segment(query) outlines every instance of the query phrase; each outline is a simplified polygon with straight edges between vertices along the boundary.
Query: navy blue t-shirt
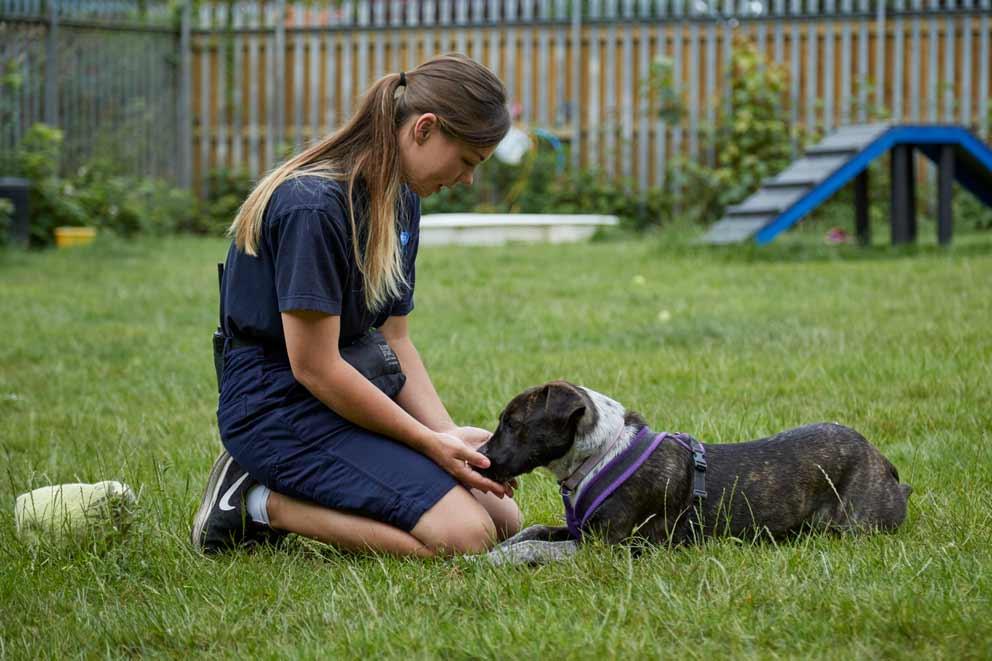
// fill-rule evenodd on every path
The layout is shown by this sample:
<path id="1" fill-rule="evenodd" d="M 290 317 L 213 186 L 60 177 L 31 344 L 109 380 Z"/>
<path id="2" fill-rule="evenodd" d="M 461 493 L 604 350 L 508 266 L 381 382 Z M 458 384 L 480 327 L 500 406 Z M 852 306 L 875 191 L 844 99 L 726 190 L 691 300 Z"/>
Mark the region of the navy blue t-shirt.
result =
<path id="1" fill-rule="evenodd" d="M 310 175 L 284 181 L 274 191 L 264 213 L 257 257 L 239 251 L 233 241 L 226 259 L 222 297 L 223 322 L 226 333 L 242 339 L 285 347 L 285 340 L 280 313 L 293 310 L 309 310 L 340 316 L 340 345 L 346 345 L 372 328 L 377 328 L 390 316 L 407 315 L 413 308 L 413 287 L 415 279 L 415 260 L 419 243 L 420 199 L 406 185 L 400 190 L 403 197 L 399 222 L 404 271 L 409 285 L 400 297 L 387 303 L 375 314 L 365 306 L 363 279 L 355 261 L 347 202 L 347 184 Z M 368 205 L 366 189 L 359 179 L 352 194 L 356 221 L 361 229 Z"/>

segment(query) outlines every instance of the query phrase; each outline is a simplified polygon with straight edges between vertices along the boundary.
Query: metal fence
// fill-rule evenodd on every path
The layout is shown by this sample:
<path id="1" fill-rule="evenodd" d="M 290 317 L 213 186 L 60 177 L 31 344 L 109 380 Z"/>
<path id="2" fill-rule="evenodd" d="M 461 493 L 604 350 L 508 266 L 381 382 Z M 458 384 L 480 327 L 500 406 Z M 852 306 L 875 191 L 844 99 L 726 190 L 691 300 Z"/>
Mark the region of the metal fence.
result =
<path id="1" fill-rule="evenodd" d="M 631 178 L 639 189 L 660 185 L 677 154 L 710 161 L 716 155 L 701 148 L 705 128 L 731 105 L 728 75 L 734 41 L 747 38 L 770 60 L 786 66 L 790 85 L 785 107 L 791 124 L 819 130 L 884 116 L 899 121 L 964 123 L 988 137 L 992 0 L 893 0 L 870 3 L 866 0 L 735 0 L 723 2 L 660 0 L 344 0 L 340 3 L 270 1 L 180 4 L 172 25 L 93 28 L 60 21 L 55 46 L 60 69 L 78 67 L 57 78 L 58 116 L 78 158 L 96 132 L 110 127 L 157 165 L 140 170 L 160 172 L 205 193 L 206 173 L 213 168 L 247 169 L 255 177 L 276 163 L 280 156 L 330 132 L 349 115 L 359 94 L 382 74 L 412 68 L 432 55 L 456 49 L 491 67 L 505 82 L 523 123 L 549 128 L 571 143 L 573 162 Z M 0 30 L 13 29 L 32 58 L 18 102 L 22 127 L 38 115 L 51 84 L 38 64 L 38 41 L 50 40 L 51 16 L 7 24 L 13 5 L 38 5 L 38 0 L 0 0 Z M 642 83 L 653 60 L 668 57 L 687 114 L 678 125 L 666 125 Z M 121 60 L 146 72 L 133 87 L 113 88 L 112 74 Z M 138 117 L 149 137 L 130 138 L 123 117 Z M 116 88 L 115 119 L 92 109 L 103 101 Z M 62 6 L 87 6 L 82 0 L 63 0 L 57 15 L 73 13 Z M 64 34 L 72 33 L 75 56 L 57 52 L 70 46 Z M 4 128 L 4 148 L 21 128 Z M 123 43 L 116 55 L 109 55 L 112 41 Z"/>
<path id="2" fill-rule="evenodd" d="M 178 147 L 179 112 L 175 92 L 181 74 L 176 61 L 179 52 L 177 33 L 164 2 L 145 2 L 140 7 L 133 2 L 91 2 L 84 0 L 64 0 L 45 4 L 38 0 L 0 0 L 0 151 L 10 153 L 30 126 L 41 121 L 64 130 L 62 170 L 71 171 L 95 156 L 111 158 L 129 172 L 179 181 L 181 166 Z"/>

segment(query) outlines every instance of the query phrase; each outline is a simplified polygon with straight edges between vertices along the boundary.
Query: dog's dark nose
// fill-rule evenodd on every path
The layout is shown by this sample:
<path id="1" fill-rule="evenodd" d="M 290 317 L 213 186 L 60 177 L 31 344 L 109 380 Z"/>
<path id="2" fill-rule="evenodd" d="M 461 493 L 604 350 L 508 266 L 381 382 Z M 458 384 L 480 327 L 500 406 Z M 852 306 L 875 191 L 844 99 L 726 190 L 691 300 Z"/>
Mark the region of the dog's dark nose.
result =
<path id="1" fill-rule="evenodd" d="M 486 478 L 497 482 L 501 481 L 493 470 L 491 466 L 488 468 L 479 468 L 477 467 L 473 469 L 481 475 Z"/>
<path id="2" fill-rule="evenodd" d="M 490 456 L 490 465 L 485 468 L 475 467 L 476 471 L 483 476 L 494 481 L 500 482 L 505 481 L 502 474 L 503 472 L 501 464 L 495 461 Z"/>
<path id="3" fill-rule="evenodd" d="M 511 476 L 507 474 L 504 462 L 500 461 L 497 457 L 490 455 L 483 451 L 484 448 L 480 448 L 479 452 L 485 455 L 490 461 L 490 465 L 486 468 L 475 468 L 478 473 L 487 478 L 497 482 L 505 482 L 509 480 Z"/>

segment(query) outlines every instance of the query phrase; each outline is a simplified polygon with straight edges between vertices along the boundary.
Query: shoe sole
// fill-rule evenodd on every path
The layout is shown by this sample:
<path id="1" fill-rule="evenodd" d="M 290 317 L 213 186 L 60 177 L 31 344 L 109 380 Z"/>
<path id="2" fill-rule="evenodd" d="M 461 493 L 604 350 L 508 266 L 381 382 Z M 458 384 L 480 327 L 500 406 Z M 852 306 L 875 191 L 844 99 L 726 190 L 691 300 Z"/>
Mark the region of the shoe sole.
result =
<path id="1" fill-rule="evenodd" d="M 234 460 L 225 450 L 212 467 L 201 503 L 194 519 L 190 537 L 192 545 L 200 551 L 207 552 L 202 545 L 203 533 L 209 514 L 217 502 L 220 490 L 227 472 Z"/>

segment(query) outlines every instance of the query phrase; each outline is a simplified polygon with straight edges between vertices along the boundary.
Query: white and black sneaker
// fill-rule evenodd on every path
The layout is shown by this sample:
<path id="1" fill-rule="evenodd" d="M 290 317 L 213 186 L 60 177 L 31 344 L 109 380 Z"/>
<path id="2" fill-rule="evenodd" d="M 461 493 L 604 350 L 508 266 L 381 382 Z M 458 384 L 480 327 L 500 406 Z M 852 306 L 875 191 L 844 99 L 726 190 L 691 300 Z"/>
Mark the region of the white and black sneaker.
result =
<path id="1" fill-rule="evenodd" d="M 204 553 L 217 553 L 239 547 L 276 543 L 284 537 L 285 533 L 253 521 L 248 516 L 246 505 L 247 491 L 258 482 L 236 463 L 225 449 L 213 464 L 202 501 L 194 519 L 191 532 L 191 541 L 194 548 Z"/>

